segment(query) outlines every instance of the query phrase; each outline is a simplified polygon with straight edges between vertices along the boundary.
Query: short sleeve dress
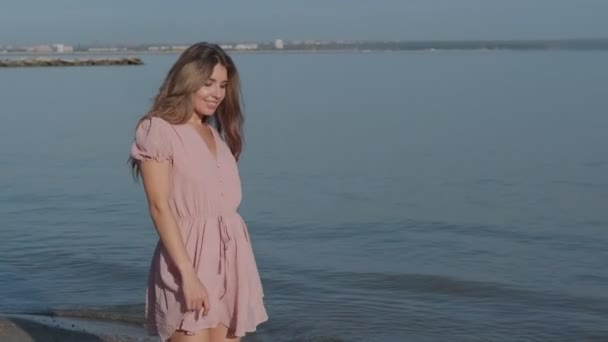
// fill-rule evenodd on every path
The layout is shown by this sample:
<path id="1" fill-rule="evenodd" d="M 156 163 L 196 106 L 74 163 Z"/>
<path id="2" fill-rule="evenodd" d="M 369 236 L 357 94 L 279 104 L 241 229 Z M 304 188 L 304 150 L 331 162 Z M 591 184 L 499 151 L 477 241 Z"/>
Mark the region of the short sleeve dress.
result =
<path id="1" fill-rule="evenodd" d="M 211 307 L 208 315 L 199 317 L 195 312 L 186 310 L 180 290 L 180 278 L 160 240 L 156 247 L 149 273 L 146 304 L 146 321 L 149 334 L 158 336 L 165 342 L 178 329 L 190 334 L 196 334 L 202 330 L 223 324 L 227 327 L 230 335 L 241 336 L 256 330 L 256 326 L 268 319 L 263 302 L 263 291 L 246 224 L 237 212 L 242 196 L 237 164 L 231 152 L 217 130 L 212 128 L 217 154 L 215 158 L 195 128 L 188 124 L 175 125 L 155 116 L 144 120 L 138 125 L 130 154 L 137 161 L 158 160 L 167 160 L 171 162 L 171 184 L 170 207 L 175 217 L 188 254 L 199 277 L 207 289 Z"/>

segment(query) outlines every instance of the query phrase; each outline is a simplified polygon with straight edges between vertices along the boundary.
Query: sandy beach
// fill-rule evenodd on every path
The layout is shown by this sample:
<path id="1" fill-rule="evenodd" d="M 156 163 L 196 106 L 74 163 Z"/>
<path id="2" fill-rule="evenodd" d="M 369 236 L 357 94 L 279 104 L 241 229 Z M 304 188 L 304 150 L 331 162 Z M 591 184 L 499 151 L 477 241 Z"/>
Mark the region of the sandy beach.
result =
<path id="1" fill-rule="evenodd" d="M 158 339 L 146 336 L 143 327 L 119 323 L 92 320 L 76 319 L 60 317 L 41 316 L 31 315 L 7 315 L 5 316 L 0 316 L 0 341 L 5 342 L 110 342 L 155 341 Z"/>

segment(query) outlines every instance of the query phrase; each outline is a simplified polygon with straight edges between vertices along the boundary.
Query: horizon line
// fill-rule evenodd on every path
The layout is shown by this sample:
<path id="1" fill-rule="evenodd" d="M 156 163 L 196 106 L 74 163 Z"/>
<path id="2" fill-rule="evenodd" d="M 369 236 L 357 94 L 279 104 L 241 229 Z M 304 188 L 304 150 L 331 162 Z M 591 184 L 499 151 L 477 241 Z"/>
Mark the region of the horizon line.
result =
<path id="1" fill-rule="evenodd" d="M 340 39 L 336 38 L 328 39 L 298 39 L 282 38 L 278 37 L 271 40 L 266 39 L 260 40 L 222 40 L 206 39 L 194 40 L 187 42 L 178 40 L 170 42 L 166 41 L 149 42 L 143 40 L 138 42 L 103 42 L 97 41 L 70 43 L 59 40 L 55 40 L 51 42 L 23 43 L 0 43 L 0 46 L 33 46 L 40 45 L 69 44 L 74 46 L 81 45 L 145 45 L 189 45 L 198 42 L 207 42 L 221 44 L 256 43 L 273 43 L 278 40 L 286 42 L 323 42 L 356 43 L 371 43 L 375 42 L 382 43 L 398 43 L 419 42 L 440 43 L 445 42 L 449 43 L 468 42 L 553 42 L 566 41 L 570 42 L 575 41 L 603 41 L 608 40 L 608 36 L 602 36 L 600 37 L 579 37 L 547 38 L 506 38 L 464 39 L 460 38 L 456 39 Z"/>

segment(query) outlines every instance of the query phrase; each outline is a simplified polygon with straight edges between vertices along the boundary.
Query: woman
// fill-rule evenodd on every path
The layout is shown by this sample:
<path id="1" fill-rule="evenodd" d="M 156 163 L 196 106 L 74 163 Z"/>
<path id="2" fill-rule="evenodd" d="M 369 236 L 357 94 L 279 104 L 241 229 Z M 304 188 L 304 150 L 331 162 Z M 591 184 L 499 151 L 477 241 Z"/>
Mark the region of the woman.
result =
<path id="1" fill-rule="evenodd" d="M 242 132 L 243 118 L 240 107 L 239 75 L 232 60 L 217 44 L 197 43 L 186 49 L 169 71 L 151 108 L 138 122 L 130 159 L 135 175 L 142 177 L 150 214 L 159 237 L 150 270 L 146 303 L 148 332 L 170 342 L 198 341 L 237 341 L 248 332 L 255 331 L 257 325 L 269 319 L 263 304 L 263 292 L 246 225 L 237 212 L 241 197 L 241 186 L 237 166 L 243 143 Z"/>

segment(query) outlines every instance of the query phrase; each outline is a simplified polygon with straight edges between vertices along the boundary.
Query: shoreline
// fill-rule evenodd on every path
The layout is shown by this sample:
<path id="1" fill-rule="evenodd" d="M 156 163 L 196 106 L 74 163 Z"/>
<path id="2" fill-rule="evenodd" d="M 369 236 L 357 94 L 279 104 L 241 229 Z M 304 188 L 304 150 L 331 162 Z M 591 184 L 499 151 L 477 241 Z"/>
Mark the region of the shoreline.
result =
<path id="1" fill-rule="evenodd" d="M 143 326 L 104 320 L 63 317 L 44 315 L 20 314 L 0 314 L 0 341 L 21 342 L 49 342 L 54 341 L 81 342 L 109 342 L 156 341 L 158 337 L 148 336 Z"/>

